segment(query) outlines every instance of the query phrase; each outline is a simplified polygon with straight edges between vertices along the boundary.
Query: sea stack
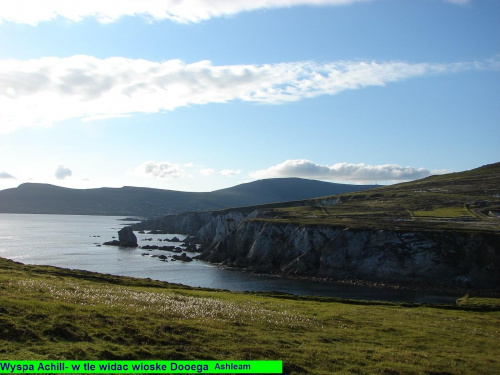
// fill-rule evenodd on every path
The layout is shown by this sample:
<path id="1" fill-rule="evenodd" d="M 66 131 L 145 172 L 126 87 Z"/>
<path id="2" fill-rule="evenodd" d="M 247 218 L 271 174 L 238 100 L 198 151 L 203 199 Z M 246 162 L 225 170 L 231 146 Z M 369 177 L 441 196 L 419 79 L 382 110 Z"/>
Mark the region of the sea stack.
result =
<path id="1" fill-rule="evenodd" d="M 133 232 L 132 228 L 130 226 L 126 226 L 119 231 L 118 232 L 120 246 L 125 247 L 138 247 L 137 238 Z"/>

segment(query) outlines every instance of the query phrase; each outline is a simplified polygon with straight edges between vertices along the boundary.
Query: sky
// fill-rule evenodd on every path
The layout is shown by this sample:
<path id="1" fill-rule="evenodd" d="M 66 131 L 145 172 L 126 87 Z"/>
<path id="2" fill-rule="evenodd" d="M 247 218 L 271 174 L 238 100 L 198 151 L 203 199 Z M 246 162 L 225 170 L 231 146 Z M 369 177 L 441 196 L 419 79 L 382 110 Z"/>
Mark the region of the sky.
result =
<path id="1" fill-rule="evenodd" d="M 12 188 L 26 182 L 48 183 L 73 188 L 137 186 L 186 191 L 211 191 L 265 178 L 296 177 L 351 184 L 389 184 L 422 178 L 431 175 L 465 170 L 500 161 L 500 0 L 127 0 L 71 1 L 57 0 L 8 0 L 0 2 L 0 189 Z"/>

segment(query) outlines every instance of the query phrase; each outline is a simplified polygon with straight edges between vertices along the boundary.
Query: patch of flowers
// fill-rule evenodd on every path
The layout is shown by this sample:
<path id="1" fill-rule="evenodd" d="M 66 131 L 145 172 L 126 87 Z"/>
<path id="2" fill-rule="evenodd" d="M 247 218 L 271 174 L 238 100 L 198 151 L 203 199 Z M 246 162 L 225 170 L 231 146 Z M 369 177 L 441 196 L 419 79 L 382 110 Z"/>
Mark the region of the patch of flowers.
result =
<path id="1" fill-rule="evenodd" d="M 29 279 L 17 281 L 13 287 L 17 287 L 21 293 L 26 291 L 50 294 L 51 298 L 55 298 L 69 303 L 85 305 L 104 305 L 110 308 L 124 308 L 138 314 L 155 314 L 171 318 L 190 319 L 209 319 L 230 320 L 241 323 L 251 321 L 257 321 L 290 326 L 314 323 L 312 319 L 284 310 L 271 310 L 250 302 L 242 301 L 238 303 L 210 297 L 187 296 L 182 294 L 164 291 L 145 291 L 123 286 L 77 283 L 70 281 L 57 281 L 58 285 L 46 281 Z"/>

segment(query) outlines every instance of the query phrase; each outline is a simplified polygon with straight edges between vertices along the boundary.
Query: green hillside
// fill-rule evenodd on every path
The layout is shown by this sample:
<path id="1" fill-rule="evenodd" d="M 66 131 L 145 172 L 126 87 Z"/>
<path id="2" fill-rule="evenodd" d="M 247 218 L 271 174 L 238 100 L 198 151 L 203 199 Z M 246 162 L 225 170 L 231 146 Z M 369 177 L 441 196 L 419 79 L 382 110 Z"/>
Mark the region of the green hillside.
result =
<path id="1" fill-rule="evenodd" d="M 257 220 L 268 220 L 282 222 L 291 222 L 308 224 L 337 225 L 352 227 L 410 230 L 458 230 L 496 232 L 500 230 L 500 162 L 468 171 L 428 177 L 421 180 L 378 188 L 360 192 L 340 194 L 329 198 L 330 202 L 324 203 L 328 198 L 307 201 L 305 206 L 299 207 L 276 208 L 274 213 L 267 218 Z"/>
<path id="2" fill-rule="evenodd" d="M 0 258 L 0 359 L 7 360 L 51 359 L 152 360 L 205 359 L 226 360 L 283 360 L 285 374 L 333 374 L 337 373 L 368 374 L 492 374 L 500 372 L 498 350 L 500 339 L 500 303 L 498 299 L 465 297 L 455 306 L 430 306 L 336 300 L 328 298 L 230 292 L 198 289 L 152 281 L 39 266 L 27 266 Z"/>

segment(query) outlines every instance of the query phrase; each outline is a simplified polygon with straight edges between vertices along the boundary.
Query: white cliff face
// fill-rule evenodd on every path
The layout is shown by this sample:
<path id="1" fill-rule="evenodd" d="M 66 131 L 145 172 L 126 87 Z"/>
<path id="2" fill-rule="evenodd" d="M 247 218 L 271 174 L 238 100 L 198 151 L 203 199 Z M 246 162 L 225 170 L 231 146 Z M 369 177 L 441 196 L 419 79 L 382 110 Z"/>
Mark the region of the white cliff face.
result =
<path id="1" fill-rule="evenodd" d="M 353 278 L 370 280 L 397 281 L 465 282 L 474 286 L 492 287 L 500 285 L 500 237 L 495 235 L 435 232 L 402 232 L 383 230 L 370 230 L 298 225 L 242 220 L 236 229 L 232 229 L 203 253 L 202 258 L 213 262 L 224 263 L 228 265 L 247 268 L 256 272 L 290 274 L 309 276 L 330 277 L 338 279 Z"/>
<path id="2" fill-rule="evenodd" d="M 161 227 L 174 233 L 194 234 L 200 242 L 208 246 L 200 257 L 205 260 L 248 269 L 257 272 L 322 277 L 358 279 L 378 281 L 439 282 L 460 282 L 466 285 L 492 288 L 500 286 L 500 234 L 470 234 L 461 232 L 425 231 L 402 232 L 394 230 L 355 229 L 326 226 L 308 226 L 260 220 L 263 216 L 273 218 L 274 210 L 250 211 L 243 209 L 197 213 L 188 213 L 162 218 Z"/>
<path id="3" fill-rule="evenodd" d="M 226 236 L 236 229 L 239 223 L 245 219 L 245 215 L 243 213 L 236 211 L 232 211 L 227 213 L 213 216 L 206 224 L 201 227 L 197 234 L 197 237 L 199 241 L 207 243 L 216 243 L 222 240 Z"/>

